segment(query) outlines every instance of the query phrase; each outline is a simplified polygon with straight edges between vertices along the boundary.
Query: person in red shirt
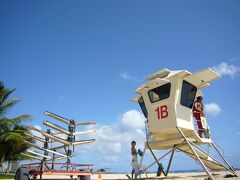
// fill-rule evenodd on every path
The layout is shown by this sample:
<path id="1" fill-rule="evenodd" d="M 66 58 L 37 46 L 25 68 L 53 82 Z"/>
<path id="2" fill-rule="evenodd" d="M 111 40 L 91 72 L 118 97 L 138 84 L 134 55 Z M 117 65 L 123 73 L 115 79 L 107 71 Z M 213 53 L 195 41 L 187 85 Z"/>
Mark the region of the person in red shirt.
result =
<path id="1" fill-rule="evenodd" d="M 201 116 L 203 117 L 205 116 L 204 113 L 203 105 L 202 100 L 203 98 L 200 96 L 199 95 L 193 105 L 193 115 L 196 119 L 196 120 L 198 127 L 198 133 L 201 138 L 202 138 L 202 135 L 204 131 L 203 128 L 201 120 Z"/>

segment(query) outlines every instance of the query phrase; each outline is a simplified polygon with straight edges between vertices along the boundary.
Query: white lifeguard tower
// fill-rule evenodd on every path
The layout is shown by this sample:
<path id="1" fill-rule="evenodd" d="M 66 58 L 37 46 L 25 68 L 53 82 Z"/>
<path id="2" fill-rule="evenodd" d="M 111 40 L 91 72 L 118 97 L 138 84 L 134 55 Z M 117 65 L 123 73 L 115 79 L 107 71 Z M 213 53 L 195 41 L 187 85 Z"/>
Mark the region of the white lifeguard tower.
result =
<path id="1" fill-rule="evenodd" d="M 185 70 L 171 71 L 167 69 L 163 69 L 147 77 L 148 82 L 140 86 L 135 92 L 139 95 L 131 100 L 139 103 L 140 106 L 146 119 L 146 140 L 144 152 L 149 149 L 156 162 L 149 165 L 145 170 L 149 168 L 156 163 L 161 166 L 160 160 L 167 155 L 171 153 L 170 159 L 165 173 L 162 168 L 161 170 L 166 177 L 169 171 L 175 150 L 179 150 L 183 152 L 198 161 L 210 179 L 214 179 L 210 171 L 223 170 L 225 169 L 229 171 L 235 176 L 237 176 L 236 172 L 231 166 L 215 144 L 211 139 L 209 133 L 209 129 L 205 120 L 203 127 L 206 135 L 202 139 L 198 134 L 198 129 L 194 127 L 195 120 L 192 114 L 192 107 L 196 97 L 202 96 L 201 89 L 209 86 L 210 82 L 219 78 L 220 77 L 216 72 L 209 68 L 208 68 L 195 73 L 191 73 Z M 216 159 L 200 146 L 202 144 L 206 144 L 214 148 L 221 157 L 224 163 L 222 163 Z M 169 150 L 168 152 L 158 159 L 152 150 Z M 143 154 L 141 161 L 141 163 L 144 156 Z"/>

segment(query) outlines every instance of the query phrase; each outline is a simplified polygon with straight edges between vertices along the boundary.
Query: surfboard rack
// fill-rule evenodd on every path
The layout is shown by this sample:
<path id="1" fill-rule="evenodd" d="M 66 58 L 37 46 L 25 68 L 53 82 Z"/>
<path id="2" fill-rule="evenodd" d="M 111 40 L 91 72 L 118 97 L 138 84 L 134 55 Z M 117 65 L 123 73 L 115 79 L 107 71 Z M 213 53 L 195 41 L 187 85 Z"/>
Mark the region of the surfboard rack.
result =
<path id="1" fill-rule="evenodd" d="M 71 159 L 74 155 L 74 147 L 77 145 L 81 145 L 95 142 L 95 139 L 82 139 L 75 137 L 96 132 L 96 129 L 90 130 L 76 131 L 77 127 L 80 126 L 93 125 L 97 123 L 93 122 L 76 122 L 72 120 L 65 118 L 53 113 L 46 111 L 44 114 L 58 121 L 57 123 L 53 123 L 48 121 L 43 121 L 43 125 L 47 126 L 48 129 L 46 131 L 30 126 L 28 126 L 29 129 L 37 133 L 40 133 L 44 138 L 40 137 L 28 133 L 27 135 L 33 138 L 37 143 L 36 145 L 32 142 L 25 141 L 29 146 L 33 148 L 22 154 L 31 158 L 34 159 L 40 160 L 40 163 L 26 164 L 21 166 L 26 168 L 28 168 L 30 176 L 35 179 L 39 176 L 41 180 L 45 174 L 52 175 L 68 175 L 72 177 L 75 176 L 79 177 L 82 176 L 88 176 L 92 174 L 93 168 L 93 164 L 72 164 Z M 65 163 L 56 163 L 55 161 L 63 159 L 67 159 Z M 67 125 L 67 127 L 63 127 L 58 124 L 59 121 Z M 42 153 L 37 152 L 32 149 L 36 149 L 42 151 Z M 59 145 L 55 145 L 56 142 Z M 44 144 L 41 146 L 38 144 Z M 61 165 L 61 168 L 58 167 Z M 49 129 L 52 128 L 53 130 Z"/>

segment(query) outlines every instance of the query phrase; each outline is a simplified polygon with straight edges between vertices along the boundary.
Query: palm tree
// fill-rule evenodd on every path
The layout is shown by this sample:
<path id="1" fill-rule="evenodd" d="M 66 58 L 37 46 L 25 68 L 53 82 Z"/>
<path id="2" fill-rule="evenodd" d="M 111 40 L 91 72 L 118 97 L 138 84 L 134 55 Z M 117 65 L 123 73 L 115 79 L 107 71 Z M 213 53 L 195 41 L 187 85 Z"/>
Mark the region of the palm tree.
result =
<path id="1" fill-rule="evenodd" d="M 30 115 L 23 115 L 13 118 L 8 118 L 6 117 L 7 113 L 13 106 L 19 102 L 19 99 L 13 98 L 9 98 L 9 96 L 17 89 L 14 89 L 10 90 L 5 87 L 3 82 L 0 82 L 0 166 L 1 168 L 3 162 L 6 161 L 12 160 L 16 160 L 24 158 L 21 154 L 23 152 L 27 150 L 28 146 L 24 141 L 29 139 L 26 137 L 25 132 L 28 132 L 27 128 L 22 125 L 21 122 L 26 120 L 30 120 L 32 119 Z"/>

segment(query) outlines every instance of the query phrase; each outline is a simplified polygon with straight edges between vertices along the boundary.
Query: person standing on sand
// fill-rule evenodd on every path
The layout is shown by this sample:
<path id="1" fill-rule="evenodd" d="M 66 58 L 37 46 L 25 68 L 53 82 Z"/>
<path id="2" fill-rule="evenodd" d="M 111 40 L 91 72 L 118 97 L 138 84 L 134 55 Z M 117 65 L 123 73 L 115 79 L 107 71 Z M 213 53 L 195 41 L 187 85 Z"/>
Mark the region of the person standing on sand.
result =
<path id="1" fill-rule="evenodd" d="M 131 164 L 133 168 L 132 171 L 132 178 L 133 180 L 133 175 L 134 173 L 138 174 L 139 173 L 138 166 L 138 158 L 137 157 L 138 153 L 135 147 L 136 146 L 136 142 L 134 141 L 132 141 L 131 144 L 131 148 L 132 162 Z"/>

